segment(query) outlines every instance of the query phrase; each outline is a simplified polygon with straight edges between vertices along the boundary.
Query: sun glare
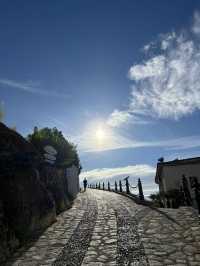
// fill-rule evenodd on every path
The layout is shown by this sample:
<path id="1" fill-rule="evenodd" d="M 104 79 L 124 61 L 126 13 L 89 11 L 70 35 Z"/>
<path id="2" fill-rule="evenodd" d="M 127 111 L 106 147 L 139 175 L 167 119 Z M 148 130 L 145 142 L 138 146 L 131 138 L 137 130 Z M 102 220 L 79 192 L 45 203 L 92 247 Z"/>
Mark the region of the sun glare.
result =
<path id="1" fill-rule="evenodd" d="M 98 128 L 96 132 L 96 138 L 101 141 L 105 138 L 105 133 L 103 129 L 102 128 Z"/>

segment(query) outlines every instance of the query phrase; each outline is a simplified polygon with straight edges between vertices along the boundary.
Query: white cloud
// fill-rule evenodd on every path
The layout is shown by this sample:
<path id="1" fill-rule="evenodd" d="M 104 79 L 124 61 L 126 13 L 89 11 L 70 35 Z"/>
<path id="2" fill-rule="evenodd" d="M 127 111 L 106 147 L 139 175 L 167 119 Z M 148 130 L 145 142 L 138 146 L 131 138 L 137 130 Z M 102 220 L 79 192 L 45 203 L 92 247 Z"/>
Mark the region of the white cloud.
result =
<path id="1" fill-rule="evenodd" d="M 193 148 L 197 148 L 200 147 L 200 137 L 199 135 L 180 137 L 179 138 L 165 139 L 156 141 L 150 140 L 152 141 L 144 141 L 135 139 L 131 139 L 123 136 L 109 128 L 105 126 L 103 130 L 104 130 L 105 136 L 104 140 L 99 144 L 96 138 L 95 131 L 98 127 L 95 123 L 93 126 L 87 128 L 86 132 L 83 132 L 81 136 L 71 136 L 70 138 L 72 142 L 78 144 L 78 150 L 85 153 L 96 152 L 101 152 L 105 151 L 122 149 L 145 148 L 151 147 L 156 148 L 162 148 L 166 150 L 185 150 Z"/>
<path id="2" fill-rule="evenodd" d="M 153 77 L 161 75 L 164 70 L 165 66 L 165 58 L 163 55 L 159 55 L 145 62 L 145 64 L 137 65 L 132 66 L 129 71 L 129 78 L 136 81 L 140 81 L 139 80 Z"/>
<path id="3" fill-rule="evenodd" d="M 40 95 L 56 97 L 66 98 L 70 97 L 66 94 L 60 93 L 55 91 L 45 90 L 42 89 L 37 86 L 39 85 L 32 82 L 19 82 L 7 79 L 0 79 L 0 84 L 4 86 L 17 89 L 23 91 L 35 94 L 40 94 Z"/>
<path id="4" fill-rule="evenodd" d="M 143 112 L 146 112 L 153 117 L 178 119 L 195 111 L 200 109 L 200 51 L 193 41 L 189 40 L 185 40 L 180 43 L 177 42 L 174 48 L 167 49 L 166 54 L 157 56 L 148 60 L 145 64 L 133 66 L 130 70 L 130 78 L 136 82 L 136 86 L 134 86 L 132 93 L 132 97 L 130 105 L 133 115 L 135 109 L 137 113 L 139 109 Z"/>
<path id="5" fill-rule="evenodd" d="M 106 122 L 107 125 L 111 127 L 119 127 L 122 125 L 129 124 L 133 124 L 144 125 L 152 123 L 151 119 L 147 120 L 140 116 L 140 118 L 137 114 L 137 116 L 132 113 L 131 110 L 122 111 L 115 109 L 109 116 Z M 140 114 L 142 114 L 141 112 Z"/>
<path id="6" fill-rule="evenodd" d="M 87 178 L 91 181 L 93 180 L 97 181 L 96 180 L 119 178 L 128 176 L 135 177 L 144 177 L 153 176 L 155 173 L 155 168 L 149 165 L 143 164 L 139 164 L 141 165 L 131 165 L 123 167 L 109 168 L 99 168 L 88 171 L 82 172 L 80 176 L 82 179 L 86 177 Z"/>
<path id="7" fill-rule="evenodd" d="M 120 126 L 121 124 L 125 124 L 130 122 L 132 118 L 132 116 L 128 111 L 124 111 L 114 110 L 110 115 L 107 121 L 107 123 L 109 126 L 116 127 Z"/>
<path id="8" fill-rule="evenodd" d="M 144 52 L 148 52 L 152 47 L 152 43 L 150 43 L 146 45 L 143 47 Z"/>
<path id="9" fill-rule="evenodd" d="M 170 46 L 173 40 L 175 40 L 176 36 L 176 34 L 173 30 L 173 32 L 163 35 L 163 33 L 160 37 L 161 41 L 160 47 L 161 46 L 160 48 L 163 50 L 167 50 Z"/>
<path id="10" fill-rule="evenodd" d="M 132 123 L 140 115 L 153 118 L 172 119 L 176 120 L 189 115 L 196 111 L 200 110 L 200 41 L 199 37 L 200 29 L 200 13 L 196 12 L 194 15 L 192 27 L 188 30 L 183 31 L 179 33 L 172 32 L 167 34 L 161 34 L 158 38 L 157 42 L 150 42 L 150 44 L 145 46 L 145 51 L 150 53 L 150 57 L 141 63 L 139 64 L 134 64 L 129 71 L 129 77 L 133 82 L 130 102 L 127 110 L 118 111 L 118 113 L 114 112 L 111 115 L 115 114 L 115 121 L 120 122 L 112 124 L 117 126 L 122 125 L 123 121 L 126 123 Z M 117 116 L 120 118 L 121 114 L 128 114 L 128 119 L 119 119 L 117 120 Z M 152 56 L 151 49 L 155 50 L 155 46 L 157 46 L 157 54 Z"/>
<path id="11" fill-rule="evenodd" d="M 192 28 L 193 33 L 198 35 L 199 33 L 200 35 L 200 14 L 197 10 L 194 14 L 194 20 Z"/>

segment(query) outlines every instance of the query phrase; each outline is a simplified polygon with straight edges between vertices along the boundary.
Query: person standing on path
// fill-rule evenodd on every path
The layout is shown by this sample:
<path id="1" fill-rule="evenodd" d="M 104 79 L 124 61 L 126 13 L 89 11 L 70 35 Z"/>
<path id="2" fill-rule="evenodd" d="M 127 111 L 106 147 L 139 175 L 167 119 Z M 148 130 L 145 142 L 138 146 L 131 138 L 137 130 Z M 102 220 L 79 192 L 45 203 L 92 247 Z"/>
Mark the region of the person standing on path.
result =
<path id="1" fill-rule="evenodd" d="M 86 191 L 87 185 L 87 179 L 85 177 L 83 181 L 84 189 L 84 193 Z"/>

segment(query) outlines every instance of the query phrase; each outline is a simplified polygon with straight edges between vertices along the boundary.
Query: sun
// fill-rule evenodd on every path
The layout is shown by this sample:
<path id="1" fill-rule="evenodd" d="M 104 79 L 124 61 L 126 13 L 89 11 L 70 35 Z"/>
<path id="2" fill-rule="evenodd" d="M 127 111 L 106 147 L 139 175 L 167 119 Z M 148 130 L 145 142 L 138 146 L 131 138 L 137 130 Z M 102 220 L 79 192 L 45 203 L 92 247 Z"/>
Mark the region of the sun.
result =
<path id="1" fill-rule="evenodd" d="M 95 133 L 97 140 L 101 141 L 105 139 L 105 132 L 100 126 L 96 131 L 96 135 Z"/>

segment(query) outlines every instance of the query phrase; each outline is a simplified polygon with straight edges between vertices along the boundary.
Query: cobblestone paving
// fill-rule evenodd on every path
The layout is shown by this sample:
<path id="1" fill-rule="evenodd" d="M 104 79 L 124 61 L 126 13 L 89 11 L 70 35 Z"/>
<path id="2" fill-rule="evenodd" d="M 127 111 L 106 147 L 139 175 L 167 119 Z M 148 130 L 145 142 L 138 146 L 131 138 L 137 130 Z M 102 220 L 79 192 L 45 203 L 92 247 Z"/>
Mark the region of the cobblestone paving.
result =
<path id="1" fill-rule="evenodd" d="M 83 260 L 92 236 L 94 226 L 96 221 L 97 213 L 97 206 L 96 202 L 91 200 L 87 206 L 87 208 L 83 216 L 76 229 L 69 240 L 59 256 L 58 256 L 56 260 L 53 264 L 53 266 L 63 266 L 61 265 L 72 266 L 81 265 L 82 260 Z"/>
<path id="2" fill-rule="evenodd" d="M 138 229 L 138 224 L 135 218 L 130 216 L 129 211 L 125 208 L 124 208 L 117 211 L 116 210 L 117 224 L 118 231 L 117 229 L 118 237 L 118 249 L 117 264 L 120 265 L 131 265 L 131 263 L 135 265 L 149 265 L 148 262 L 147 258 L 145 256 L 144 248 L 139 236 Z"/>
<path id="3" fill-rule="evenodd" d="M 56 259 L 56 258 L 64 247 L 70 238 L 76 228 L 78 224 L 82 219 L 84 213 L 84 209 L 88 207 L 87 206 L 88 202 L 87 195 L 82 195 L 76 199 L 72 208 L 61 214 L 57 217 L 57 222 L 50 226 L 38 240 L 31 243 L 29 245 L 22 248 L 15 253 L 13 257 L 6 265 L 7 266 L 50 266 Z"/>
<path id="4" fill-rule="evenodd" d="M 200 221 L 195 211 L 191 208 L 184 207 L 177 209 L 152 209 L 141 205 L 136 208 L 129 199 L 124 204 L 129 210 L 138 220 L 138 231 L 145 250 L 145 253 L 148 259 L 149 265 L 156 266 L 184 266 L 193 265 L 200 266 Z"/>
<path id="5" fill-rule="evenodd" d="M 109 206 L 108 202 L 108 198 L 106 197 L 106 193 L 100 193 L 95 193 L 95 197 L 98 203 L 98 217 L 91 241 L 87 252 L 82 264 L 82 266 L 109 265 L 116 265 L 117 247 L 117 228 L 115 214 L 114 210 Z"/>
<path id="6" fill-rule="evenodd" d="M 80 193 L 72 208 L 58 216 L 58 221 L 48 228 L 40 238 L 29 247 L 18 251 L 12 260 L 6 265 L 21 266 L 37 266 L 61 265 L 104 266 L 113 265 L 120 266 L 124 265 L 141 266 L 185 266 L 200 265 L 200 226 L 199 219 L 195 212 L 190 208 L 181 208 L 177 210 L 167 209 L 153 209 L 141 205 L 137 205 L 133 200 L 118 194 L 110 192 L 94 190 L 89 190 L 85 193 Z"/>

